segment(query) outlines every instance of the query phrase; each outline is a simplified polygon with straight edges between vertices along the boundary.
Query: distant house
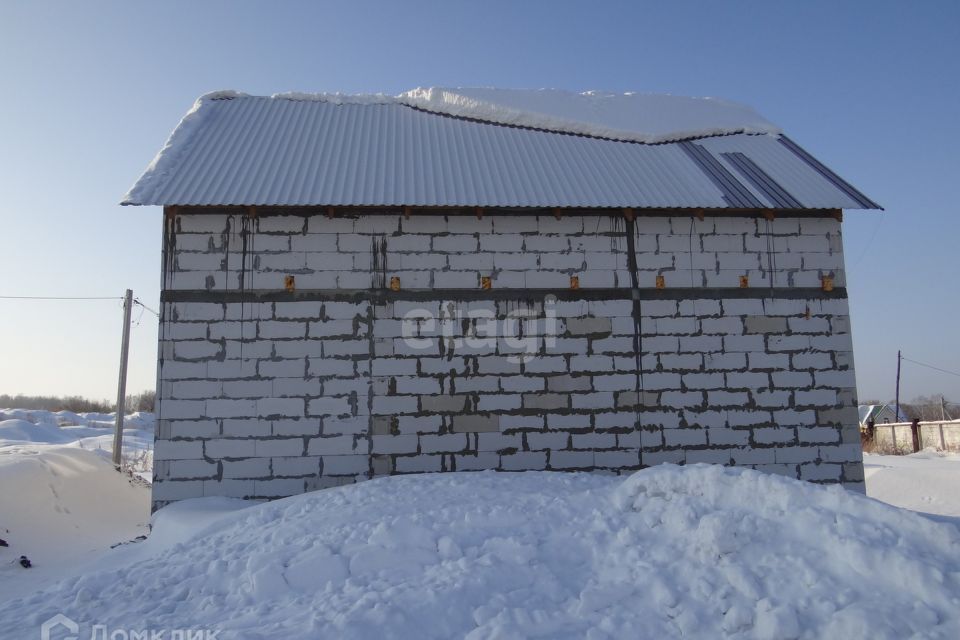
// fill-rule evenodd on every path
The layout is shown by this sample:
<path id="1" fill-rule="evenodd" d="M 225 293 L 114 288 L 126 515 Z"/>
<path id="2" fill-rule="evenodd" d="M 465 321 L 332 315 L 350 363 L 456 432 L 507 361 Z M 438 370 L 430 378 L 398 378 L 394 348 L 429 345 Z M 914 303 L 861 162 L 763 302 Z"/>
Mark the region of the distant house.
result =
<path id="1" fill-rule="evenodd" d="M 123 202 L 165 208 L 154 505 L 203 495 L 274 498 L 396 473 L 483 470 L 590 470 L 624 473 L 663 462 L 736 464 L 810 480 L 862 488 L 863 477 L 841 233 L 842 210 L 879 207 L 750 109 L 721 101 L 654 96 L 484 90 L 432 90 L 385 96 L 211 94 L 200 99 Z"/>
<path id="2" fill-rule="evenodd" d="M 896 405 L 890 404 L 883 404 L 881 405 L 859 405 L 858 410 L 861 427 L 866 426 L 871 420 L 876 424 L 896 423 L 903 422 L 909 422 L 910 419 L 902 407 L 898 409 Z"/>

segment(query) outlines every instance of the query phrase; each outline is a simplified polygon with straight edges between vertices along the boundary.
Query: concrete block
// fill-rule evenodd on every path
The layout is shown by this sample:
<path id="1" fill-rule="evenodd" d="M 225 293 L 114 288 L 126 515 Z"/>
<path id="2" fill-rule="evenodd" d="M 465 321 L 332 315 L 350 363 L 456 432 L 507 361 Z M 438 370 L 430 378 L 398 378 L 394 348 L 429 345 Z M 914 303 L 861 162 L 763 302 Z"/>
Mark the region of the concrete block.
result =
<path id="1" fill-rule="evenodd" d="M 515 453 L 507 455 L 500 456 L 500 468 L 505 471 L 542 470 L 546 468 L 547 456 L 546 452 L 519 451 Z"/>
<path id="2" fill-rule="evenodd" d="M 558 451 L 554 450 L 549 452 L 549 461 L 551 469 L 585 469 L 594 467 L 594 451 Z"/>
<path id="3" fill-rule="evenodd" d="M 463 395 L 424 395 L 420 397 L 420 411 L 428 413 L 459 413 L 464 411 L 467 396 Z"/>
<path id="4" fill-rule="evenodd" d="M 430 234 L 444 232 L 447 230 L 447 221 L 446 216 L 425 214 L 421 215 L 413 215 L 409 218 L 400 220 L 400 225 L 401 231 L 405 234 Z"/>
<path id="5" fill-rule="evenodd" d="M 741 352 L 727 352 L 723 353 L 717 353 L 705 354 L 703 358 L 704 365 L 703 368 L 710 371 L 724 371 L 741 370 L 746 368 L 746 354 Z"/>
<path id="6" fill-rule="evenodd" d="M 477 410 L 485 412 L 490 411 L 508 411 L 520 409 L 522 405 L 522 396 L 519 394 L 513 394 L 501 393 L 499 394 L 485 394 L 480 396 L 476 406 Z"/>
<path id="7" fill-rule="evenodd" d="M 817 371 L 814 375 L 817 387 L 852 388 L 856 387 L 854 371 L 851 369 L 847 370 L 831 370 Z"/>
<path id="8" fill-rule="evenodd" d="M 825 409 L 821 409 L 817 411 L 817 423 L 820 425 L 827 425 L 831 424 L 841 426 L 858 424 L 858 419 L 857 408 L 854 406 L 846 406 L 848 407 Z"/>
<path id="9" fill-rule="evenodd" d="M 745 429 L 735 429 L 715 427 L 716 428 L 707 428 L 707 437 L 708 441 L 711 446 L 742 446 L 747 447 L 750 443 L 750 431 Z"/>
<path id="10" fill-rule="evenodd" d="M 723 313 L 727 316 L 764 316 L 764 311 L 763 300 L 754 299 L 724 299 L 722 302 Z"/>
<path id="11" fill-rule="evenodd" d="M 809 350 L 810 346 L 810 336 L 804 335 L 790 335 L 784 336 L 776 335 L 772 335 L 767 337 L 768 350 L 773 352 Z"/>
<path id="12" fill-rule="evenodd" d="M 465 434 L 457 433 L 440 435 L 434 434 L 425 434 L 419 436 L 420 450 L 424 453 L 436 453 L 440 452 L 453 453 L 464 451 L 469 447 L 469 437 Z"/>
<path id="13" fill-rule="evenodd" d="M 635 469 L 639 467 L 639 451 L 635 449 L 633 450 L 624 450 L 598 451 L 594 452 L 594 465 L 599 468 L 612 469 Z"/>
<path id="14" fill-rule="evenodd" d="M 592 377 L 593 387 L 596 391 L 619 391 L 632 390 L 636 388 L 638 380 L 636 375 L 632 374 L 614 374 L 612 375 L 596 375 Z"/>
<path id="15" fill-rule="evenodd" d="M 674 373 L 654 372 L 656 373 L 643 373 L 641 381 L 642 387 L 646 390 L 657 391 L 662 390 L 681 389 L 681 375 Z"/>
<path id="16" fill-rule="evenodd" d="M 205 457 L 216 459 L 237 458 L 248 458 L 255 457 L 256 440 L 252 439 L 214 439 L 205 441 L 204 446 Z"/>
<path id="17" fill-rule="evenodd" d="M 322 473 L 326 476 L 349 475 L 364 474 L 368 472 L 370 463 L 369 459 L 367 455 L 325 455 L 321 457 L 322 463 Z"/>
<path id="18" fill-rule="evenodd" d="M 516 450 L 521 448 L 522 442 L 520 434 L 507 435 L 502 433 L 479 433 L 477 436 L 477 443 L 476 447 L 478 451 L 497 451 Z"/>
<path id="19" fill-rule="evenodd" d="M 816 413 L 812 410 L 781 409 L 773 411 L 773 418 L 774 422 L 782 426 L 812 425 L 816 425 Z"/>
<path id="20" fill-rule="evenodd" d="M 261 499 L 281 498 L 304 493 L 306 487 L 303 479 L 286 478 L 282 479 L 272 478 L 274 479 L 258 480 L 253 481 L 253 493 L 256 498 Z"/>
<path id="21" fill-rule="evenodd" d="M 480 218 L 470 215 L 447 216 L 447 225 L 446 230 L 452 233 L 482 233 L 484 234 L 493 232 L 493 218 L 487 216 Z"/>
<path id="22" fill-rule="evenodd" d="M 723 351 L 723 339 L 719 336 L 712 336 L 702 335 L 700 336 L 680 336 L 679 345 L 680 352 L 691 352 L 698 353 L 719 352 Z"/>
<path id="23" fill-rule="evenodd" d="M 169 460 L 188 460 L 192 459 L 197 460 L 203 458 L 203 440 L 162 440 L 158 439 L 155 443 L 154 456 L 154 461 Z"/>
<path id="24" fill-rule="evenodd" d="M 500 378 L 500 388 L 506 392 L 520 392 L 543 391 L 546 387 L 545 379 L 541 377 L 534 377 L 530 375 L 521 375 L 517 376 L 505 376 Z"/>
<path id="25" fill-rule="evenodd" d="M 271 475 L 271 462 L 269 458 L 245 458 L 247 459 L 229 460 L 222 461 L 223 475 L 223 479 L 244 479 L 265 478 Z"/>
<path id="26" fill-rule="evenodd" d="M 354 361 L 346 358 L 308 358 L 308 375 L 312 377 L 329 377 L 333 376 L 346 377 L 351 377 L 355 375 Z M 261 373 L 263 374 L 263 365 L 267 363 L 261 363 Z M 301 371 L 303 364 L 300 362 Z"/>
<path id="27" fill-rule="evenodd" d="M 274 476 L 282 478 L 307 477 L 316 477 L 320 471 L 320 458 L 316 456 L 311 457 L 301 456 L 296 457 L 277 457 L 272 459 L 272 467 Z"/>
<path id="28" fill-rule="evenodd" d="M 570 396 L 573 409 L 610 409 L 615 407 L 614 396 L 612 392 L 594 392 L 592 393 L 572 393 Z"/>
<path id="29" fill-rule="evenodd" d="M 372 447 L 371 451 L 375 454 L 399 454 L 416 453 L 418 446 L 418 437 L 415 435 L 375 435 L 370 437 Z"/>
<path id="30" fill-rule="evenodd" d="M 256 415 L 263 417 L 273 416 L 280 417 L 304 417 L 304 400 L 301 398 L 274 398 L 267 397 L 256 399 Z"/>
<path id="31" fill-rule="evenodd" d="M 768 425 L 773 424 L 771 412 L 766 410 L 748 409 L 740 410 L 729 410 L 725 412 L 727 422 L 731 427 L 746 426 Z"/>
<path id="32" fill-rule="evenodd" d="M 786 354 L 759 352 L 753 352 L 748 355 L 749 368 L 752 370 L 785 370 L 790 369 L 790 356 Z"/>
<path id="33" fill-rule="evenodd" d="M 256 401 L 251 399 L 212 399 L 206 401 L 205 410 L 205 416 L 212 418 L 247 417 L 252 417 L 257 415 L 256 406 Z"/>
<path id="34" fill-rule="evenodd" d="M 223 347 L 222 343 L 203 340 L 192 340 L 190 341 L 177 341 L 174 345 L 174 355 L 177 360 L 196 360 L 214 357 L 221 353 Z"/>
<path id="35" fill-rule="evenodd" d="M 568 408 L 569 404 L 569 396 L 565 394 L 556 393 L 530 394 L 524 394 L 523 401 L 524 408 L 531 409 L 551 410 Z"/>
<path id="36" fill-rule="evenodd" d="M 683 429 L 665 429 L 663 433 L 665 446 L 669 447 L 680 446 L 686 447 L 697 446 L 702 446 L 707 444 L 707 429 L 685 428 Z"/>
<path id="37" fill-rule="evenodd" d="M 477 252 L 479 248 L 479 242 L 476 236 L 468 235 L 458 234 L 456 235 L 446 235 L 434 236 L 432 239 L 432 250 L 436 252 L 459 254 L 473 252 Z"/>
<path id="38" fill-rule="evenodd" d="M 318 436 L 321 432 L 321 421 L 318 419 L 277 419 L 271 421 L 272 429 L 272 434 L 276 436 Z"/>
<path id="39" fill-rule="evenodd" d="M 832 407 L 837 404 L 837 392 L 832 389 L 812 389 L 803 391 L 799 390 L 794 392 L 794 402 L 796 406 L 825 407 Z"/>
<path id="40" fill-rule="evenodd" d="M 760 315 L 751 315 L 744 318 L 745 333 L 750 334 L 783 333 L 787 330 L 787 319 L 783 317 L 772 317 Z"/>
<path id="41" fill-rule="evenodd" d="M 774 388 L 799 388 L 810 387 L 813 383 L 813 378 L 810 374 L 805 372 L 785 371 L 775 371 L 770 374 L 772 382 Z"/>
<path id="42" fill-rule="evenodd" d="M 476 271 L 445 271 L 433 273 L 433 279 L 434 287 L 439 288 L 468 289 L 475 289 L 479 287 L 480 281 L 480 274 Z"/>
<path id="43" fill-rule="evenodd" d="M 752 436 L 754 441 L 759 444 L 776 444 L 797 443 L 796 429 L 790 427 L 763 427 L 753 429 Z"/>
<path id="44" fill-rule="evenodd" d="M 457 415 L 452 418 L 453 431 L 458 433 L 473 432 L 498 432 L 500 429 L 500 417 L 497 415 L 478 415 Z"/>
<path id="45" fill-rule="evenodd" d="M 700 329 L 698 320 L 691 317 L 681 317 L 679 318 L 660 318 L 656 319 L 656 333 L 662 335 L 679 334 L 686 335 L 698 333 Z"/>
<path id="46" fill-rule="evenodd" d="M 604 318 L 586 317 L 584 318 L 568 318 L 565 322 L 567 333 L 572 336 L 597 335 L 609 335 L 612 330 L 611 318 Z"/>
<path id="47" fill-rule="evenodd" d="M 414 456 L 397 456 L 395 460 L 396 470 L 399 473 L 421 473 L 438 472 L 442 471 L 443 455 L 416 455 Z"/>
<path id="48" fill-rule="evenodd" d="M 730 465 L 732 451 L 729 449 L 691 449 L 685 451 L 685 463 L 689 464 L 704 463 L 709 464 Z"/>
<path id="49" fill-rule="evenodd" d="M 373 415 L 384 415 L 407 414 L 419 413 L 417 396 L 374 396 L 372 400 L 372 405 L 371 410 Z"/>
<path id="50" fill-rule="evenodd" d="M 372 361 L 372 374 L 376 376 L 396 376 L 417 375 L 417 359 L 413 358 L 377 358 Z"/>
<path id="51" fill-rule="evenodd" d="M 527 444 L 530 450 L 537 451 L 551 449 L 564 449 L 568 446 L 570 435 L 565 432 L 531 432 L 525 434 Z"/>
<path id="52" fill-rule="evenodd" d="M 763 335 L 729 335 L 723 337 L 724 350 L 726 353 L 737 352 L 750 352 L 755 351 L 762 352 L 766 349 Z"/>
<path id="53" fill-rule="evenodd" d="M 590 391 L 593 388 L 590 376 L 584 375 L 575 376 L 569 375 L 560 375 L 546 377 L 547 389 L 552 392 Z M 537 394 L 526 394 L 530 396 Z"/>
<path id="54" fill-rule="evenodd" d="M 305 449 L 304 438 L 287 438 L 279 439 L 271 438 L 269 439 L 257 439 L 255 442 L 255 456 L 261 458 L 295 456 L 303 455 Z"/>
<path id="55" fill-rule="evenodd" d="M 599 339 L 591 339 L 591 352 L 595 354 L 613 353 L 626 354 L 632 354 L 634 351 L 633 337 L 624 336 L 622 337 L 614 337 Z"/>
<path id="56" fill-rule="evenodd" d="M 311 399 L 307 401 L 307 416 L 325 416 L 348 415 L 352 412 L 348 397 L 323 397 Z"/>
<path id="57" fill-rule="evenodd" d="M 800 478 L 804 480 L 826 482 L 837 482 L 841 480 L 843 468 L 841 464 L 821 463 L 813 463 L 811 464 L 804 464 L 800 465 Z"/>
<path id="58" fill-rule="evenodd" d="M 152 487 L 152 497 L 154 502 L 171 501 L 202 497 L 203 491 L 204 481 L 198 480 L 182 481 L 184 480 L 166 480 L 159 482 L 155 482 Z"/>
<path id="59" fill-rule="evenodd" d="M 454 456 L 455 469 L 458 471 L 470 471 L 496 469 L 500 464 L 500 456 L 495 452 L 481 452 L 473 454 L 461 455 Z"/>
<path id="60" fill-rule="evenodd" d="M 366 453 L 366 440 L 359 442 L 351 435 L 338 435 L 336 436 L 324 436 L 316 438 L 311 438 L 308 440 L 307 455 L 313 456 L 346 455 L 361 452 Z"/>
<path id="61" fill-rule="evenodd" d="M 616 448 L 617 444 L 617 438 L 616 434 L 607 432 L 603 433 L 599 432 L 592 432 L 588 433 L 576 434 L 571 435 L 572 449 L 581 450 L 589 449 L 591 450 Z"/>

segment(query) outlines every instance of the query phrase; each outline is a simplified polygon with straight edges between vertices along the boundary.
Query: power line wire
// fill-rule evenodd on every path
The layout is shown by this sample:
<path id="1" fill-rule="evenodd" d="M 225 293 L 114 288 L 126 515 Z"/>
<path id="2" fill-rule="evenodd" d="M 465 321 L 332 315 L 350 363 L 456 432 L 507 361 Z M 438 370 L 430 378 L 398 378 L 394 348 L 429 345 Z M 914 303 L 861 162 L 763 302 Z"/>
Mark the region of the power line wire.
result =
<path id="1" fill-rule="evenodd" d="M 931 365 L 908 358 L 904 356 L 900 356 L 902 360 L 944 373 L 960 377 L 960 372 L 956 372 L 944 369 Z"/>
<path id="2" fill-rule="evenodd" d="M 12 299 L 35 300 L 122 300 L 123 296 L 13 296 L 1 295 L 0 299 Z"/>
<path id="3" fill-rule="evenodd" d="M 140 300 L 135 298 L 133 302 L 153 314 L 159 318 L 159 313 L 155 310 L 142 303 Z"/>

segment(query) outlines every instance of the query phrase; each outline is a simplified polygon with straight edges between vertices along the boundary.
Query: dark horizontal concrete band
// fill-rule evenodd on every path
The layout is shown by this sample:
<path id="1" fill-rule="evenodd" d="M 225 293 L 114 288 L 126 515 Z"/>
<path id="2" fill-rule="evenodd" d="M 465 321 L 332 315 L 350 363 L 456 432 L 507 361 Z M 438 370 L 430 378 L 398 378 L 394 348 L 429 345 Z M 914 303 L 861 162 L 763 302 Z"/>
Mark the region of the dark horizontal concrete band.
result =
<path id="1" fill-rule="evenodd" d="M 833 208 L 763 208 L 711 207 L 659 208 L 603 207 L 496 207 L 467 205 L 459 206 L 409 206 L 391 205 L 369 206 L 347 205 L 339 206 L 255 205 L 184 205 L 165 205 L 164 210 L 168 216 L 216 214 L 221 215 L 242 215 L 257 217 L 292 215 L 305 217 L 334 215 L 353 218 L 368 215 L 458 215 L 473 216 L 480 212 L 482 216 L 495 215 L 531 215 L 552 216 L 558 213 L 562 215 L 595 216 L 623 215 L 626 210 L 639 217 L 648 216 L 661 217 L 665 216 L 686 217 L 701 215 L 715 217 L 766 217 L 774 211 L 777 217 L 836 218 L 842 216 L 842 210 Z"/>
<path id="2" fill-rule="evenodd" d="M 843 287 L 836 287 L 830 292 L 814 287 L 799 288 L 747 288 L 635 289 L 619 288 L 561 289 L 413 289 L 396 291 L 380 289 L 322 289 L 293 291 L 277 290 L 165 290 L 161 292 L 161 302 L 198 302 L 213 303 L 318 301 L 387 302 L 405 300 L 528 300 L 541 299 L 551 295 L 563 301 L 594 300 L 676 300 L 699 299 L 847 299 L 847 290 Z"/>

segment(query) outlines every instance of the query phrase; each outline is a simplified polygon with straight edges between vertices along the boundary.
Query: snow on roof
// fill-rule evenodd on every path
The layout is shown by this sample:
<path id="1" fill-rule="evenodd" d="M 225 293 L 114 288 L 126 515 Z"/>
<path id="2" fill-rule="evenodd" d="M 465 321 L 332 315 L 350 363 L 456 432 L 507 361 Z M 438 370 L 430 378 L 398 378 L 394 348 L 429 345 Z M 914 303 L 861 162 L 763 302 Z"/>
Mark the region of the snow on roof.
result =
<path id="1" fill-rule="evenodd" d="M 630 92 L 620 94 L 597 91 L 579 93 L 553 89 L 442 88 L 419 88 L 397 95 L 397 101 L 429 111 L 499 123 L 627 141 L 657 143 L 733 133 L 781 133 L 778 128 L 747 106 L 714 98 L 700 98 Z"/>
<path id="2" fill-rule="evenodd" d="M 631 93 L 575 92 L 547 90 L 419 88 L 394 96 L 381 94 L 287 93 L 262 98 L 233 91 L 214 91 L 199 98 L 124 199 L 122 204 L 207 205 L 459 206 L 518 207 L 757 208 L 877 208 L 877 206 L 791 142 L 773 125 L 748 107 L 717 99 Z"/>

